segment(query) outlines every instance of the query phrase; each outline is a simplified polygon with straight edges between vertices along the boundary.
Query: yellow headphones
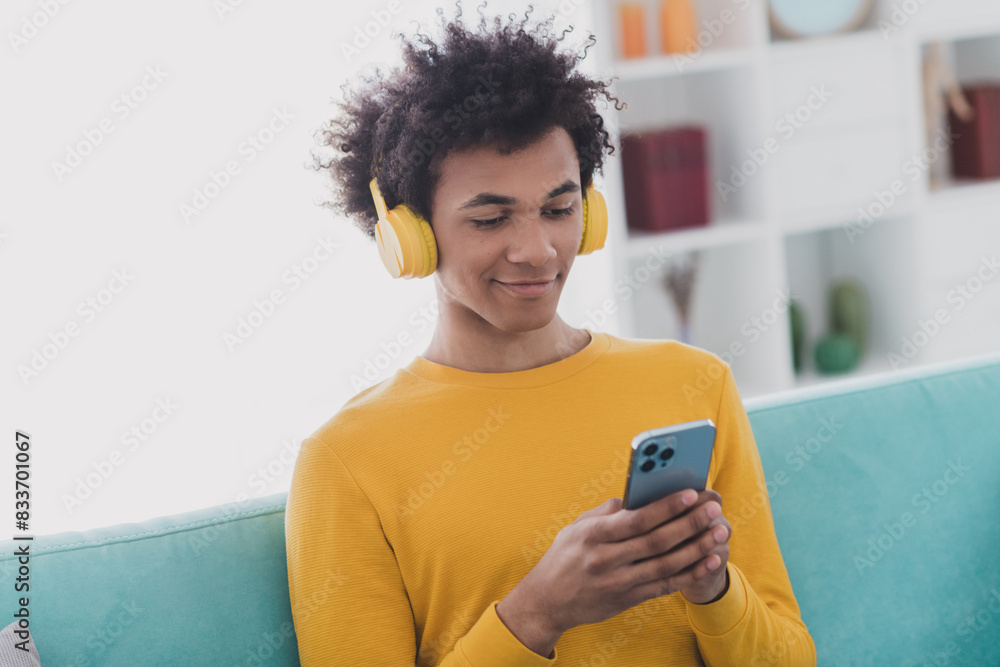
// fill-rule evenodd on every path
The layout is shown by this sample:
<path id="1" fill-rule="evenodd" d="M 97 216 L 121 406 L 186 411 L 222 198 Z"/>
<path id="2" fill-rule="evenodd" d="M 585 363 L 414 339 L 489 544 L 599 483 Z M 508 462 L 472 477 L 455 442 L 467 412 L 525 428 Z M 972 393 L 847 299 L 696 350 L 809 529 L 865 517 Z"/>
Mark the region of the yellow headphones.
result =
<path id="1" fill-rule="evenodd" d="M 423 278 L 433 273 L 437 264 L 437 251 L 436 242 L 430 224 L 403 203 L 389 211 L 374 177 L 370 185 L 379 220 L 375 228 L 375 237 L 381 261 L 394 278 Z M 608 215 L 605 201 L 602 195 L 591 186 L 587 189 L 583 202 L 583 232 L 577 255 L 585 255 L 602 248 L 606 240 Z"/>

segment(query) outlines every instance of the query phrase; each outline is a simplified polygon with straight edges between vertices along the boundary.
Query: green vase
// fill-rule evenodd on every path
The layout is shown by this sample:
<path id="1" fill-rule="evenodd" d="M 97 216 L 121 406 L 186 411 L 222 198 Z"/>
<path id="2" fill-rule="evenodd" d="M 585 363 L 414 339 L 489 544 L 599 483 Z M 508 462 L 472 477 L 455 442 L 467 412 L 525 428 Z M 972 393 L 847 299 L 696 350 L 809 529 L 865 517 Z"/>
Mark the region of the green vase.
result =
<path id="1" fill-rule="evenodd" d="M 814 350 L 814 359 L 817 369 L 822 373 L 830 374 L 848 372 L 857 365 L 861 355 L 860 348 L 853 337 L 839 334 L 829 334 L 818 341 Z"/>
<path id="2" fill-rule="evenodd" d="M 830 311 L 831 333 L 849 337 L 855 341 L 860 356 L 864 355 L 868 345 L 870 321 L 868 299 L 863 286 L 855 280 L 845 280 L 835 283 L 830 289 Z"/>
<path id="3" fill-rule="evenodd" d="M 793 365 L 795 372 L 799 372 L 802 367 L 803 355 L 806 335 L 804 313 L 800 305 L 795 299 L 789 300 L 789 315 L 791 327 L 791 336 Z"/>

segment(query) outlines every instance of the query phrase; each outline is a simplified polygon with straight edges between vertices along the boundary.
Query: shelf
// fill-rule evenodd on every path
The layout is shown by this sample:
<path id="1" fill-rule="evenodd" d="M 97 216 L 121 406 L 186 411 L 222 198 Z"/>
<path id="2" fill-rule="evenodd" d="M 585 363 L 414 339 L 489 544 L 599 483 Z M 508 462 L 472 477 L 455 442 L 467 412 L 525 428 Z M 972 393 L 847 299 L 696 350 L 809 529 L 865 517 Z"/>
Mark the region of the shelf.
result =
<path id="1" fill-rule="evenodd" d="M 858 366 L 850 371 L 836 374 L 827 374 L 821 373 L 815 369 L 811 359 L 804 359 L 804 369 L 795 375 L 795 388 L 802 388 L 841 380 L 854 379 L 860 377 L 893 371 L 886 355 L 875 354 L 870 349 Z"/>
<path id="2" fill-rule="evenodd" d="M 865 227 L 858 224 L 858 218 L 857 209 L 863 206 L 858 205 L 851 212 L 839 207 L 830 211 L 798 216 L 782 220 L 780 226 L 782 234 L 790 235 L 847 228 L 854 226 L 863 234 L 866 229 L 870 229 L 872 225 Z M 873 218 L 875 226 L 881 222 L 910 216 L 917 212 L 912 196 L 895 205 L 878 218 Z M 864 202 L 866 206 L 872 202 Z"/>
<path id="3" fill-rule="evenodd" d="M 984 180 L 959 179 L 947 181 L 940 189 L 931 190 L 928 195 L 928 206 L 932 213 L 937 213 L 972 206 L 1000 204 L 1000 179 Z"/>
<path id="4" fill-rule="evenodd" d="M 827 50 L 841 52 L 857 48 L 861 46 L 880 46 L 889 48 L 879 29 L 863 29 L 857 31 L 794 39 L 780 39 L 771 41 L 768 48 L 769 54 L 779 58 L 813 57 L 811 52 Z"/>
<path id="5" fill-rule="evenodd" d="M 628 255 L 631 260 L 644 257 L 652 245 L 665 252 L 680 252 L 712 248 L 759 240 L 763 238 L 767 231 L 767 225 L 762 222 L 752 222 L 728 220 L 719 220 L 707 226 L 656 233 L 648 233 L 630 232 L 628 240 Z"/>
<path id="6" fill-rule="evenodd" d="M 917 27 L 915 33 L 918 40 L 926 43 L 940 41 L 949 41 L 988 36 L 993 36 L 1000 32 L 1000 10 L 994 16 L 964 18 L 960 20 L 946 21 L 941 21 Z"/>
<path id="7" fill-rule="evenodd" d="M 614 68 L 614 73 L 622 82 L 627 83 L 644 80 L 731 68 L 752 66 L 754 59 L 758 57 L 758 52 L 751 49 L 710 49 L 698 51 L 688 55 L 660 55 L 617 61 Z"/>

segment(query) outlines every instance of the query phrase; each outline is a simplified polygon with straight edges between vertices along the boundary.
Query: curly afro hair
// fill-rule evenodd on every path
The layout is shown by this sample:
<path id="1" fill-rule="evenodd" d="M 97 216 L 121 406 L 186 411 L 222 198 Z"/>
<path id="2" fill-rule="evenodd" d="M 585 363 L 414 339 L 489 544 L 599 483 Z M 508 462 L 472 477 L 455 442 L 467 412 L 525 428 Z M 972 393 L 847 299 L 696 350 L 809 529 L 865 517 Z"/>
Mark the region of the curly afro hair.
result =
<path id="1" fill-rule="evenodd" d="M 314 170 L 330 170 L 336 199 L 321 204 L 347 214 L 359 229 L 374 239 L 377 217 L 368 182 L 375 176 L 389 209 L 403 202 L 429 222 L 432 194 L 437 183 L 440 164 L 448 152 L 492 144 L 505 154 L 532 144 L 556 127 L 562 127 L 572 137 L 580 164 L 581 188 L 591 186 L 594 170 L 602 171 L 605 153 L 613 154 L 615 149 L 594 102 L 600 95 L 620 109 L 626 107 L 608 91 L 611 82 L 596 81 L 573 70 L 596 40 L 592 34 L 581 56 L 557 52 L 557 47 L 572 27 L 555 36 L 552 29 L 553 15 L 529 31 L 525 29 L 532 6 L 519 21 L 509 14 L 505 25 L 499 16 L 488 22 L 480 4 L 478 32 L 469 31 L 462 22 L 460 0 L 455 18 L 445 26 L 442 9 L 438 10 L 445 36 L 439 45 L 418 31 L 413 42 L 400 35 L 405 66 L 384 77 L 379 69 L 374 76 L 362 77 L 362 84 L 353 91 L 344 83 L 340 117 L 327 121 L 319 131 L 318 149 L 332 149 L 334 156 L 326 162 L 314 151 Z"/>

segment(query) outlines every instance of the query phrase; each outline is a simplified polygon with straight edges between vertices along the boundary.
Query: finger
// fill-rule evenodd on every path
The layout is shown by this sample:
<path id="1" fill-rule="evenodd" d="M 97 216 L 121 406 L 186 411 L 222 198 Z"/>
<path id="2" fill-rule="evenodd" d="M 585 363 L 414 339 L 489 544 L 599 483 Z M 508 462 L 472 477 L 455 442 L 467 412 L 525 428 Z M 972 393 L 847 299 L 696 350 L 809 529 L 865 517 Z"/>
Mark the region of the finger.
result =
<path id="1" fill-rule="evenodd" d="M 710 489 L 706 489 L 699 492 L 697 501 L 693 503 L 693 507 L 696 507 L 710 501 L 716 501 L 721 507 L 722 503 L 721 495 L 717 491 Z"/>
<path id="2" fill-rule="evenodd" d="M 732 535 L 732 529 L 731 525 L 721 513 L 717 518 L 713 519 L 701 533 L 695 534 L 683 541 L 672 548 L 677 549 L 688 546 L 689 544 L 698 539 L 707 532 L 712 530 L 717 526 L 721 526 L 726 531 L 723 535 L 722 543 L 728 542 Z"/>
<path id="3" fill-rule="evenodd" d="M 580 514 L 572 523 L 574 524 L 584 519 L 595 516 L 602 516 L 616 513 L 621 507 L 623 502 L 621 498 L 614 497 L 608 499 L 603 503 Z"/>
<path id="4" fill-rule="evenodd" d="M 631 600 L 633 606 L 647 600 L 674 593 L 695 585 L 708 574 L 713 574 L 719 570 L 708 571 L 705 566 L 705 558 L 664 579 L 657 579 L 635 586 L 627 592 L 626 597 Z"/>
<path id="5" fill-rule="evenodd" d="M 701 543 L 715 544 L 715 537 L 709 534 L 712 522 L 721 517 L 721 507 L 713 501 L 689 512 L 649 533 L 629 540 L 619 555 L 620 561 L 611 560 L 613 566 L 639 562 L 672 552 L 680 554 L 690 554 L 689 546 Z M 680 569 L 686 566 L 686 562 L 676 568 Z"/>
<path id="6" fill-rule="evenodd" d="M 685 545 L 656 558 L 652 558 L 635 564 L 631 581 L 633 586 L 647 583 L 658 580 L 670 582 L 671 585 L 676 585 L 678 576 L 684 576 L 687 571 L 713 554 L 728 558 L 728 531 L 721 527 L 717 527 Z M 680 584 L 681 588 L 689 584 Z"/>
<path id="7" fill-rule="evenodd" d="M 697 493 L 691 489 L 685 489 L 660 499 L 640 508 L 632 510 L 622 509 L 607 517 L 595 525 L 592 535 L 594 542 L 600 543 L 620 542 L 649 532 L 658 526 L 689 510 L 697 499 Z"/>

